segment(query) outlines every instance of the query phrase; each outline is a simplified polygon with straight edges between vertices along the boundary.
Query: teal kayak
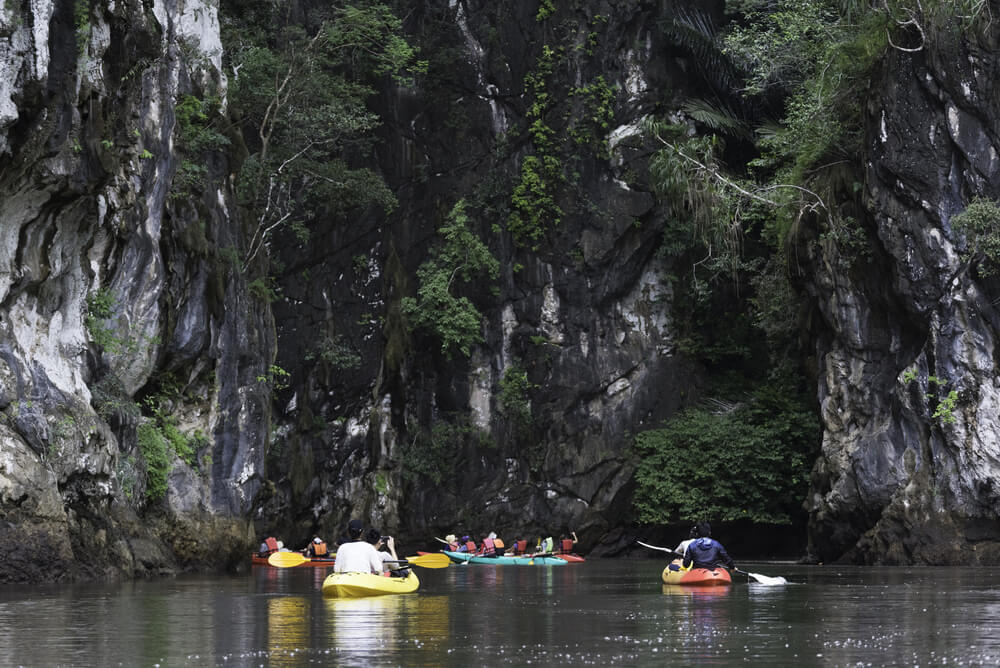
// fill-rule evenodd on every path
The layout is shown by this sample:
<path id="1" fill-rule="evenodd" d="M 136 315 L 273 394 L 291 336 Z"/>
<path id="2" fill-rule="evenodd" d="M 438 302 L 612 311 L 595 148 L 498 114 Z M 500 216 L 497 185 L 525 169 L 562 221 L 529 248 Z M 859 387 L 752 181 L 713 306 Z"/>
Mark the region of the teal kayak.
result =
<path id="1" fill-rule="evenodd" d="M 557 557 L 551 556 L 496 556 L 492 557 L 486 556 L 477 556 L 461 552 L 443 551 L 452 561 L 459 563 L 468 562 L 474 564 L 535 566 L 544 565 L 566 565 L 566 561 Z"/>

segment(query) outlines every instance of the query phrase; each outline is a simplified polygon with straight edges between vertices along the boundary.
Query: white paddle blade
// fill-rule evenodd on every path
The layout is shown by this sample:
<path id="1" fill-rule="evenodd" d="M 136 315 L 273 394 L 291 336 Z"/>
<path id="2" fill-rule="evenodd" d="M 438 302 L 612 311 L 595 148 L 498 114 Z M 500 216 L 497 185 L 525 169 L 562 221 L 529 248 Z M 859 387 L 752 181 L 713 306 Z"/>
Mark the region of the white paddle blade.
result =
<path id="1" fill-rule="evenodd" d="M 768 586 L 783 585 L 788 584 L 786 578 L 780 576 L 776 577 L 770 577 L 755 573 L 748 573 L 748 575 L 759 583 Z"/>
<path id="2" fill-rule="evenodd" d="M 650 549 L 662 551 L 670 553 L 675 553 L 673 549 L 651 545 L 637 540 L 636 543 L 642 546 Z"/>

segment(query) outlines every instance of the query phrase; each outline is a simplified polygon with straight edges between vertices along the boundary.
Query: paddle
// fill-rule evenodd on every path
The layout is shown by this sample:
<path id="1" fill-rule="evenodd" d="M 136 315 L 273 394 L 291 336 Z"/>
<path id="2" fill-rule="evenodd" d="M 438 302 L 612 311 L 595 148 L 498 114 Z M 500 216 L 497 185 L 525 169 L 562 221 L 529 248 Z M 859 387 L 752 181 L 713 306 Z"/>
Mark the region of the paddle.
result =
<path id="1" fill-rule="evenodd" d="M 268 558 L 268 563 L 272 566 L 283 568 L 294 567 L 305 563 L 311 560 L 297 552 L 277 552 L 272 554 Z M 329 565 L 333 565 L 332 560 Z"/>
<path id="2" fill-rule="evenodd" d="M 747 572 L 737 568 L 733 568 L 735 572 L 743 574 L 757 581 L 758 583 L 771 586 L 788 584 L 788 581 L 782 576 L 773 577 L 765 576 L 760 574 Z"/>
<path id="3" fill-rule="evenodd" d="M 426 568 L 446 568 L 451 562 L 447 555 L 440 553 L 431 554 L 409 557 L 403 560 L 388 561 L 385 563 L 394 563 L 419 566 Z M 284 568 L 299 566 L 311 560 L 296 552 L 277 552 L 269 556 L 268 563 L 273 566 Z M 334 562 L 330 561 L 331 567 Z"/>
<path id="4" fill-rule="evenodd" d="M 430 553 L 430 554 L 408 557 L 402 560 L 388 561 L 383 563 L 394 563 L 419 566 L 425 568 L 446 568 L 451 564 L 451 560 L 446 554 L 440 553 Z"/>
<path id="5" fill-rule="evenodd" d="M 636 543 L 645 547 L 652 549 L 666 552 L 677 556 L 683 558 L 684 555 L 670 548 L 661 547 L 648 544 L 644 543 L 640 541 L 636 540 Z"/>
<path id="6" fill-rule="evenodd" d="M 771 577 L 749 572 L 734 568 L 733 571 L 746 575 L 761 584 L 770 586 L 787 584 L 787 580 L 783 577 Z M 650 545 L 637 540 L 637 543 L 645 547 L 670 553 L 680 557 L 684 556 L 672 549 Z"/>

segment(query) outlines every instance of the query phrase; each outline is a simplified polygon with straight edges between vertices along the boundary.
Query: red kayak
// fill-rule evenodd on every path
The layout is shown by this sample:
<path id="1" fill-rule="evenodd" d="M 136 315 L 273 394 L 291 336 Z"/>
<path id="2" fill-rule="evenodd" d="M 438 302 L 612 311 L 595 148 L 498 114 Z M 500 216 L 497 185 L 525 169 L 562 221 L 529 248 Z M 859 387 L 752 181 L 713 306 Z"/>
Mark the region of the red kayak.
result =
<path id="1" fill-rule="evenodd" d="M 586 560 L 584 558 L 578 555 L 570 553 L 559 553 L 552 555 L 557 558 L 562 559 L 568 562 L 573 563 L 583 562 Z"/>

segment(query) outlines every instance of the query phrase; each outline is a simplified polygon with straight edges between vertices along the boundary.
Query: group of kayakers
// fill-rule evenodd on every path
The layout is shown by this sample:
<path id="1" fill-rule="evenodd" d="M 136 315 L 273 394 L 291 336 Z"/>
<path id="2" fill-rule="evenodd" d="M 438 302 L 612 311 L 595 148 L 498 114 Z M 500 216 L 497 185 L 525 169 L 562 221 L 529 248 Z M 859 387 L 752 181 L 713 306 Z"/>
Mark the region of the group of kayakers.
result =
<path id="1" fill-rule="evenodd" d="M 311 558 L 327 558 L 331 556 L 330 550 L 326 542 L 318 536 L 315 536 L 306 547 L 297 552 Z M 265 558 L 276 552 L 287 552 L 291 551 L 284 547 L 283 542 L 270 535 L 260 545 L 258 551 L 258 556 Z"/>
<path id="2" fill-rule="evenodd" d="M 443 539 L 437 539 L 445 543 L 448 551 L 471 554 L 477 556 L 511 556 L 572 553 L 577 542 L 577 537 L 574 531 L 562 536 L 558 545 L 551 536 L 538 538 L 533 550 L 529 550 L 529 540 L 516 538 L 508 545 L 493 531 L 483 535 L 478 543 L 469 535 L 463 535 L 461 540 L 454 534 L 449 534 Z"/>
<path id="3" fill-rule="evenodd" d="M 382 535 L 378 528 L 372 527 L 365 528 L 364 523 L 358 519 L 353 519 L 348 523 L 346 531 L 337 542 L 336 553 L 332 555 L 326 542 L 318 536 L 314 537 L 306 548 L 298 551 L 310 559 L 335 557 L 334 572 L 357 572 L 379 574 L 387 573 L 391 575 L 401 576 L 405 575 L 405 567 L 401 567 L 401 561 L 396 554 L 394 537 Z M 278 551 L 287 551 L 282 542 L 272 537 L 268 537 L 261 543 L 258 555 L 264 558 Z"/>

